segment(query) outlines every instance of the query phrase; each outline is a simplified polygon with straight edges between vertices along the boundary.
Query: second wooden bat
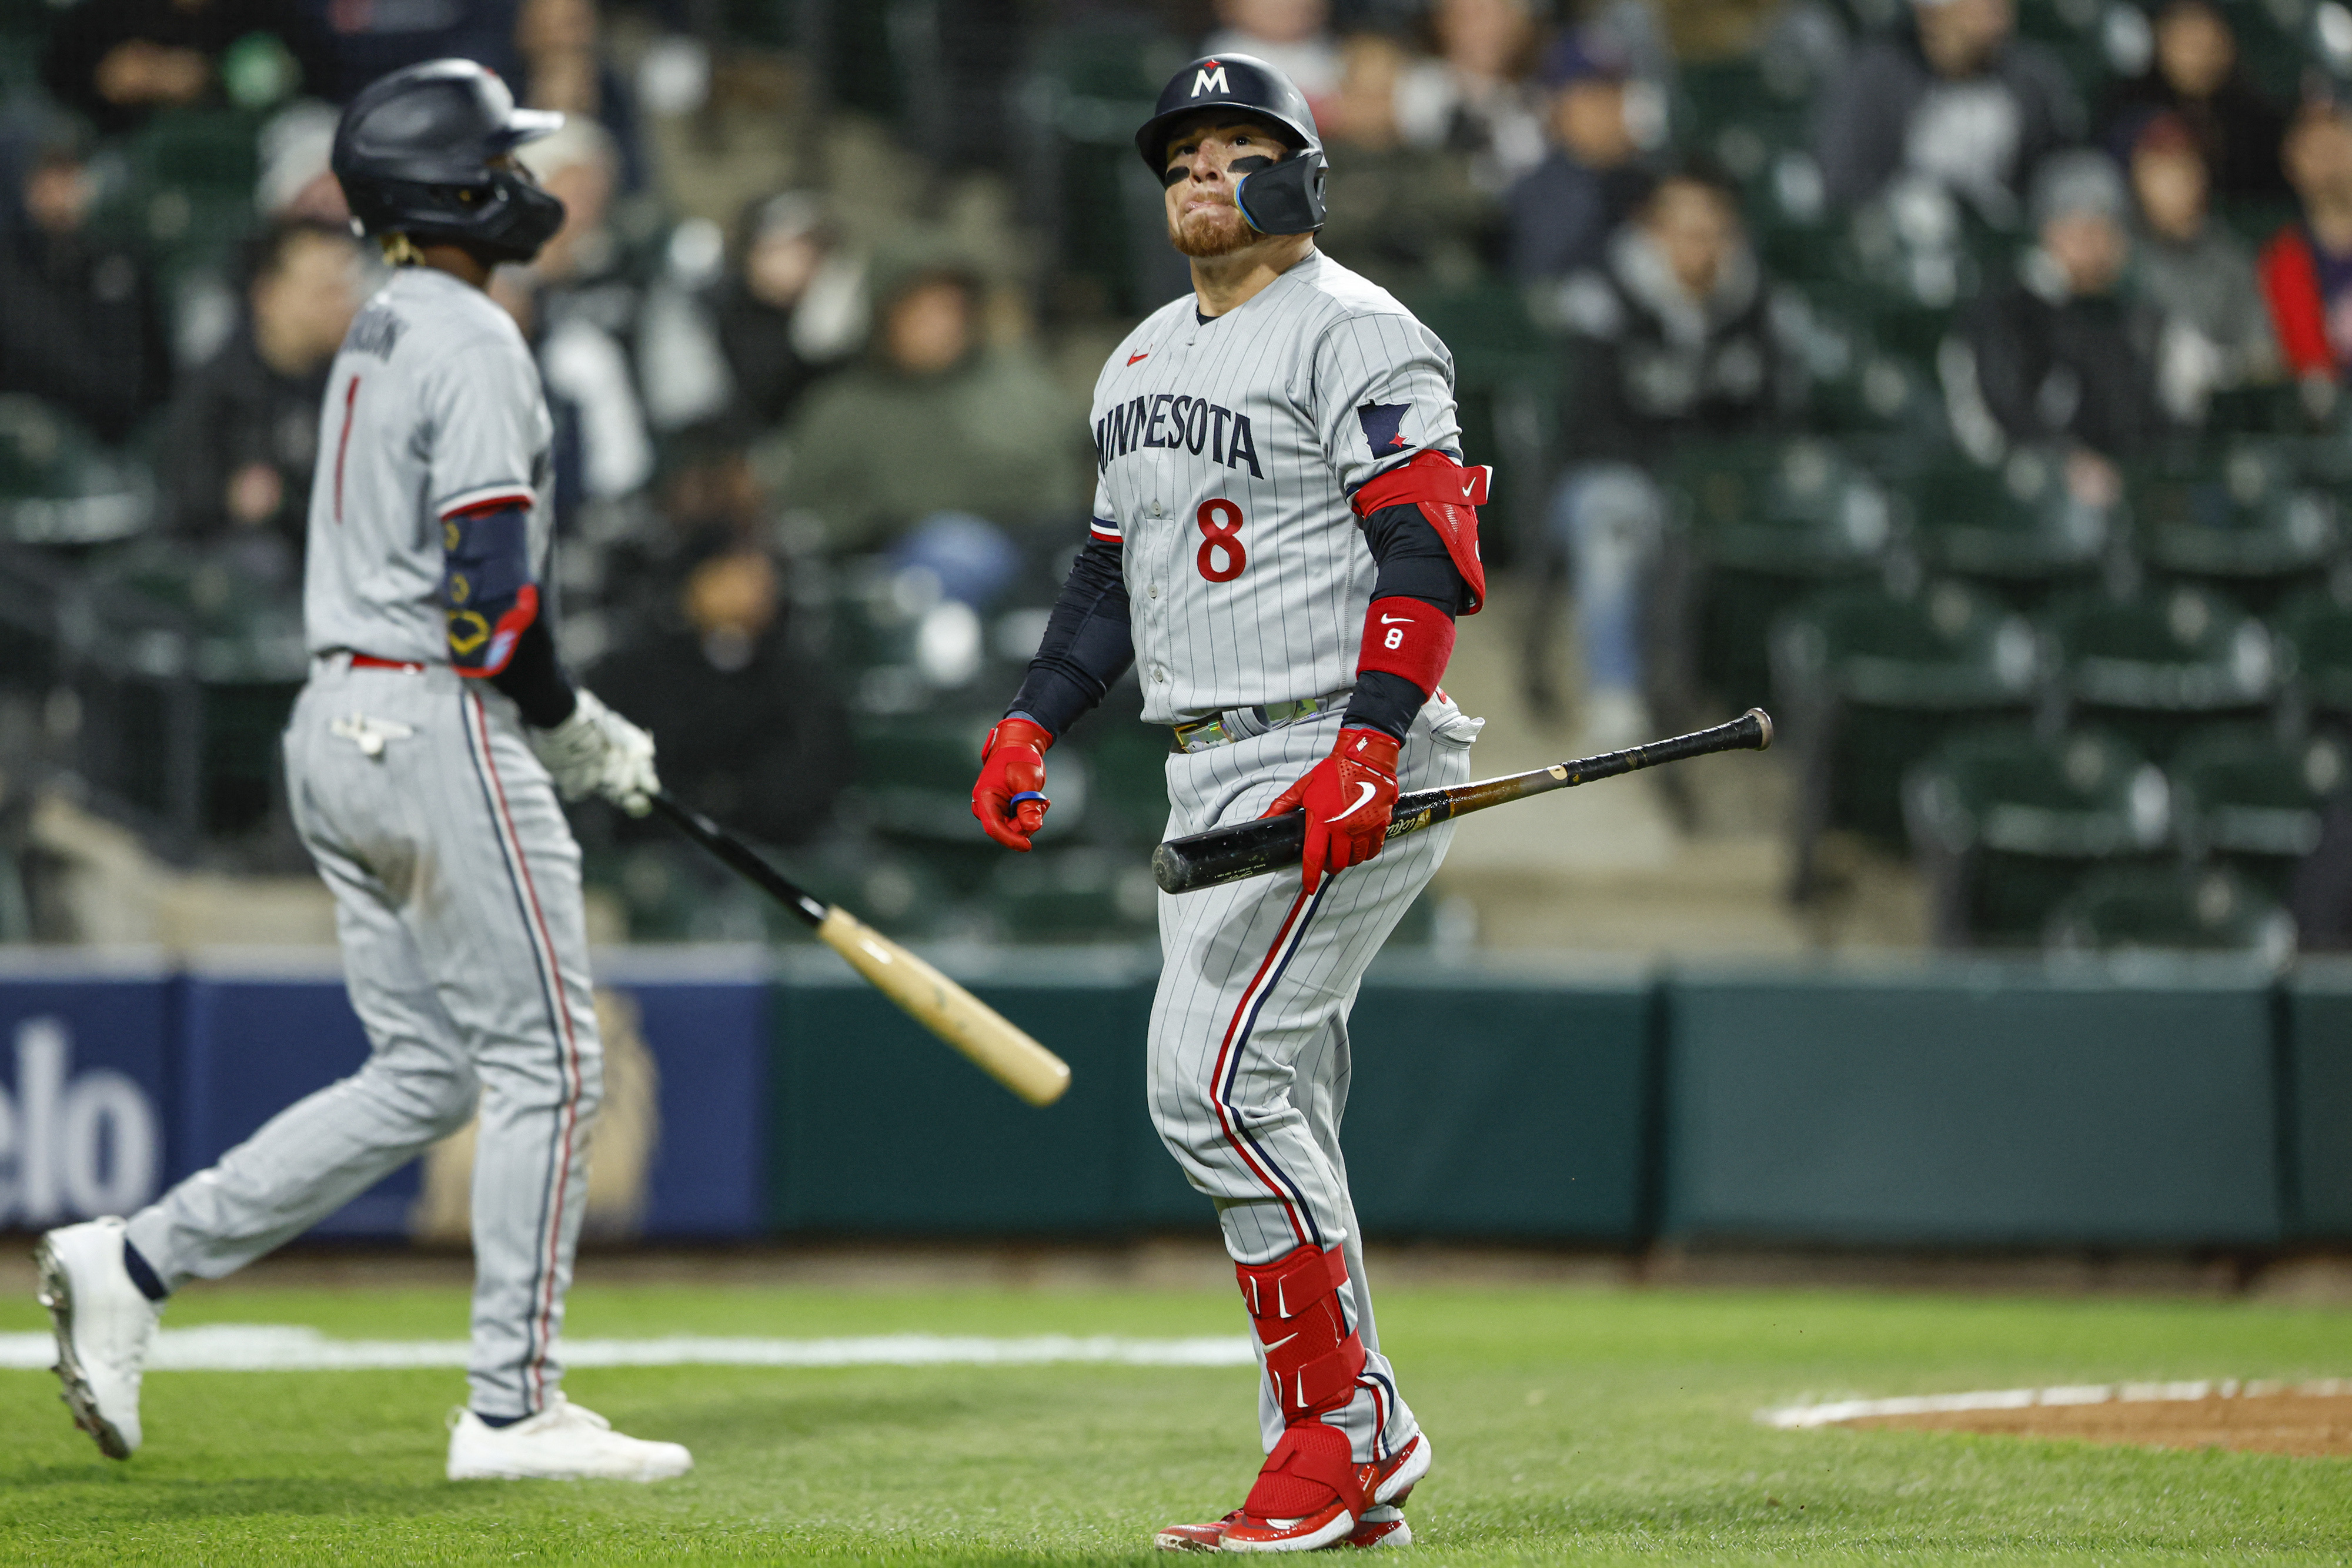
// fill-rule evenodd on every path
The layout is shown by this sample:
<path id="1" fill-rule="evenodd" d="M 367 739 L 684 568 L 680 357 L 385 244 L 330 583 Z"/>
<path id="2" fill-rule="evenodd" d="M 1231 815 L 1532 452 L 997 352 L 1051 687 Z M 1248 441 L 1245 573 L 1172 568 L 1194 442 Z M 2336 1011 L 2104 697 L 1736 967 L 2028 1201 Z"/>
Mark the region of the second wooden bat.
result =
<path id="1" fill-rule="evenodd" d="M 721 827 L 663 791 L 653 796 L 655 808 L 718 858 L 792 910 L 867 980 L 904 1011 L 1031 1105 L 1045 1106 L 1059 1099 L 1069 1085 L 1070 1071 L 1061 1059 L 924 960 L 837 907 L 827 905 L 791 882 L 752 849 Z"/>
<path id="2" fill-rule="evenodd" d="M 1735 749 L 1765 749 L 1772 743 L 1772 720 L 1763 709 L 1752 708 L 1737 719 L 1705 730 L 1518 774 L 1404 795 L 1396 801 L 1386 837 L 1391 840 L 1470 812 L 1535 795 L 1706 754 Z M 1153 874 L 1161 890 L 1175 894 L 1268 873 L 1299 862 L 1304 848 L 1305 817 L 1295 810 L 1283 816 L 1253 820 L 1162 842 L 1153 850 Z"/>

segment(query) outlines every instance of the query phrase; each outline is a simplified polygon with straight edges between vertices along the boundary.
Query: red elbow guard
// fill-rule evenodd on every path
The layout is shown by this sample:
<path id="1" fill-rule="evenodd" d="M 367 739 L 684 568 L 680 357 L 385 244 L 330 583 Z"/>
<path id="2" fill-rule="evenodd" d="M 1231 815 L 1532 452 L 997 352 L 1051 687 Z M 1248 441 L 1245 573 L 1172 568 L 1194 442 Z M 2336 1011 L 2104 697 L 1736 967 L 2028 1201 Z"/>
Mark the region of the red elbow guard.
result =
<path id="1" fill-rule="evenodd" d="M 1486 502 L 1490 468 L 1465 468 L 1444 453 L 1425 450 L 1404 464 L 1380 475 L 1360 487 L 1349 501 L 1359 518 L 1391 506 L 1415 504 L 1436 530 L 1470 592 L 1464 614 L 1475 613 L 1483 605 L 1486 585 L 1479 552 L 1477 507 Z"/>
<path id="2" fill-rule="evenodd" d="M 1456 629 L 1454 618 L 1424 601 L 1399 596 L 1374 600 L 1368 610 L 1358 667 L 1359 675 L 1376 670 L 1394 674 L 1412 683 L 1425 696 L 1434 691 L 1442 678 L 1455 642 Z"/>

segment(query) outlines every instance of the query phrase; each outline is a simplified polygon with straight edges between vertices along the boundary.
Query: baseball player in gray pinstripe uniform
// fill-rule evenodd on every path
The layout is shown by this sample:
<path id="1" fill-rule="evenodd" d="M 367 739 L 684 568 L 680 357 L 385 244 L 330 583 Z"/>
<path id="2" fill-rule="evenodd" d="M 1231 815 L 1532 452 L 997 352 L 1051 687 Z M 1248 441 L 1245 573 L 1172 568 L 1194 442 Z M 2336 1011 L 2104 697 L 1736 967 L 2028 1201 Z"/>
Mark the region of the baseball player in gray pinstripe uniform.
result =
<path id="1" fill-rule="evenodd" d="M 1265 1466 L 1241 1508 L 1213 1522 L 1166 1527 L 1157 1543 L 1174 1550 L 1273 1551 L 1410 1542 L 1401 1504 L 1429 1468 L 1431 1449 L 1380 1350 L 1338 1134 L 1349 1078 L 1347 1018 L 1366 966 L 1445 854 L 1444 827 L 1381 847 L 1398 790 L 1464 782 L 1476 727 L 1438 688 L 1459 615 L 1479 608 L 1476 513 L 1486 475 L 1462 465 L 1448 350 L 1388 294 L 1316 252 L 1324 159 L 1310 112 L 1294 85 L 1266 63 L 1230 54 L 1189 64 L 1170 84 L 1137 144 L 1164 182 L 1171 238 L 1190 258 L 1195 291 L 1155 312 L 1113 353 L 1098 382 L 1092 412 L 1100 476 L 1092 528 L 1020 695 L 989 738 L 972 806 L 989 834 L 1024 851 L 1045 820 L 1045 749 L 1133 663 L 1142 684 L 1146 720 L 1171 727 L 1169 837 L 1303 808 L 1307 833 L 1303 871 L 1160 899 L 1163 969 L 1150 1029 L 1150 1108 L 1166 1145 L 1216 1208 L 1259 1348 Z"/>
<path id="2" fill-rule="evenodd" d="M 600 1098 L 600 1050 L 588 968 L 578 852 L 557 800 L 598 793 L 640 813 L 657 787 L 651 738 L 567 681 L 541 610 L 551 541 L 546 487 L 551 425 L 532 358 L 514 323 L 482 290 L 497 262 L 528 260 L 559 227 L 564 210 L 510 160 L 513 146 L 554 129 L 562 116 L 517 110 L 500 80 L 472 62 L 446 60 L 404 69 L 369 87 L 344 112 L 332 158 L 356 218 L 398 268 L 353 323 L 331 373 L 309 522 L 305 615 L 312 667 L 284 737 L 295 824 L 334 895 L 350 996 L 373 1046 L 361 1071 L 298 1103 L 128 1222 L 105 1218 L 49 1233 L 37 1254 L 68 1406 L 107 1455 L 124 1459 L 140 1446 L 139 1375 L 163 1300 L 188 1278 L 220 1278 L 299 1234 L 481 1112 L 471 1211 L 476 1265 L 469 1406 L 451 1427 L 447 1476 L 660 1479 L 691 1468 L 685 1448 L 625 1437 L 562 1396 L 554 1349 L 587 1187 L 587 1137 Z"/>

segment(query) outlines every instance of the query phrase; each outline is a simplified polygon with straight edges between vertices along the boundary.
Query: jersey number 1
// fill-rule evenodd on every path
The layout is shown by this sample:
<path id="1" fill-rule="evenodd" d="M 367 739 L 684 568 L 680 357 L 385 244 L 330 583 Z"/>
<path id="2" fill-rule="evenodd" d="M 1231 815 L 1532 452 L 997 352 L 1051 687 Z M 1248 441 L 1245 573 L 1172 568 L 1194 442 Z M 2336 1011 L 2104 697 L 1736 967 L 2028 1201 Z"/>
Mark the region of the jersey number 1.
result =
<path id="1" fill-rule="evenodd" d="M 1217 498 L 1203 502 L 1196 512 L 1196 523 L 1204 538 L 1195 556 L 1199 574 L 1209 582 L 1224 583 L 1239 576 L 1246 565 L 1246 552 L 1238 536 L 1244 518 L 1239 507 L 1230 499 Z"/>

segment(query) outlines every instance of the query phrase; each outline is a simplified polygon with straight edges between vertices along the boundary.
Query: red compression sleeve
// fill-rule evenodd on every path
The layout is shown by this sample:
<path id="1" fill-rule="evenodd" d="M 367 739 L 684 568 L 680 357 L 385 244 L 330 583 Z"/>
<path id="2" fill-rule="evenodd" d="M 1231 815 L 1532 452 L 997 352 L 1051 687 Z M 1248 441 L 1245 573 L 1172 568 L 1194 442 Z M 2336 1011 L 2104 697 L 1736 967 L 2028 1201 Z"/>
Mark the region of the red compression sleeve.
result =
<path id="1" fill-rule="evenodd" d="M 1358 665 L 1359 675 L 1373 672 L 1391 673 L 1412 684 L 1425 699 L 1440 684 L 1456 640 L 1455 620 L 1441 609 L 1418 599 L 1396 596 L 1374 600 L 1368 610 Z"/>

